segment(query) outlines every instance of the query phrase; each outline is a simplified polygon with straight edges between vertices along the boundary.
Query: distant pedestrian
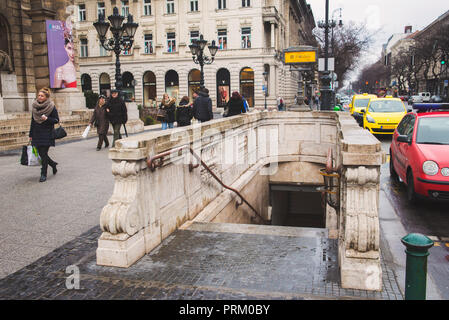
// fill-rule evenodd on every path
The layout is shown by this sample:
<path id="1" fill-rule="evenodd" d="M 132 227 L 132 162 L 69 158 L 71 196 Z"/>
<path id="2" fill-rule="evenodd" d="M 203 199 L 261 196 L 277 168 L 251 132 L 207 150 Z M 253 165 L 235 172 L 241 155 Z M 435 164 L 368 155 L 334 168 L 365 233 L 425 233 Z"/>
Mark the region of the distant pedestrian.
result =
<path id="1" fill-rule="evenodd" d="M 174 128 L 175 116 L 176 105 L 176 101 L 175 98 L 170 98 L 168 94 L 164 93 L 161 103 L 159 107 L 161 109 L 165 111 L 165 116 L 161 118 L 160 119 L 160 120 L 162 124 L 162 130 L 165 130 L 169 128 Z"/>
<path id="2" fill-rule="evenodd" d="M 193 115 L 198 121 L 202 122 L 206 122 L 212 119 L 213 119 L 212 105 L 212 101 L 209 96 L 209 90 L 206 88 L 202 87 L 199 92 L 198 96 L 195 100 L 193 106 Z"/>
<path id="3" fill-rule="evenodd" d="M 283 111 L 285 106 L 283 98 L 280 95 L 277 100 L 278 108 L 279 111 Z"/>
<path id="4" fill-rule="evenodd" d="M 249 105 L 245 97 L 243 96 L 245 95 L 241 95 L 241 99 L 242 97 L 245 112 L 249 112 Z"/>
<path id="5" fill-rule="evenodd" d="M 113 127 L 114 134 L 113 139 L 112 147 L 115 147 L 115 142 L 122 138 L 120 131 L 121 129 L 121 125 L 126 123 L 128 118 L 126 105 L 123 99 L 119 95 L 119 90 L 111 90 L 111 98 L 107 102 L 105 106 L 107 112 L 107 116 Z"/>
<path id="6" fill-rule="evenodd" d="M 189 97 L 185 96 L 184 96 L 181 100 L 178 107 L 175 109 L 177 109 L 176 118 L 178 127 L 188 126 L 191 125 L 191 121 L 193 117 L 193 110 L 191 105 L 189 101 Z"/>
<path id="7" fill-rule="evenodd" d="M 29 138 L 31 143 L 37 150 L 42 162 L 40 182 L 45 182 L 47 178 L 47 174 L 48 164 L 53 168 L 53 175 L 57 173 L 57 163 L 49 157 L 48 153 L 50 146 L 55 146 L 55 141 L 53 132 L 55 124 L 59 123 L 59 118 L 57 110 L 50 98 L 51 92 L 49 88 L 43 88 L 38 91 L 36 100 L 32 103 L 32 116 L 29 134 Z"/>
<path id="8" fill-rule="evenodd" d="M 228 117 L 236 115 L 247 112 L 244 106 L 244 102 L 243 99 L 237 91 L 233 92 L 227 104 L 227 111 L 225 116 Z"/>
<path id="9" fill-rule="evenodd" d="M 109 122 L 105 106 L 106 102 L 106 98 L 104 95 L 100 95 L 89 124 L 91 127 L 94 126 L 97 128 L 97 133 L 99 138 L 96 150 L 98 151 L 102 149 L 101 148 L 104 141 L 106 149 L 109 145 L 109 142 L 107 136 L 109 128 Z"/>

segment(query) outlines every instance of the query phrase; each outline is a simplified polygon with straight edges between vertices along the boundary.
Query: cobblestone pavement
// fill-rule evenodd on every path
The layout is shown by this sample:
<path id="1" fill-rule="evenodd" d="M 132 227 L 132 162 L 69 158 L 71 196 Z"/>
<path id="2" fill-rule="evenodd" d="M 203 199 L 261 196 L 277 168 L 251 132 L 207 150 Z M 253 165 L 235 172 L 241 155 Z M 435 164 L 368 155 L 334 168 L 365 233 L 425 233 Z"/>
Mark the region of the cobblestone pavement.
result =
<path id="1" fill-rule="evenodd" d="M 187 230 L 178 230 L 154 250 L 128 269 L 97 266 L 95 262 L 95 249 L 101 232 L 98 226 L 15 273 L 0 280 L 0 299 L 181 299 L 224 299 L 228 300 L 267 299 L 403 299 L 397 284 L 394 273 L 386 263 L 382 263 L 384 288 L 382 292 L 376 292 L 342 289 L 339 285 L 337 258 L 337 244 L 335 240 L 264 235 L 209 232 L 202 232 Z M 68 290 L 65 282 L 74 274 L 66 269 L 69 265 L 76 265 L 80 271 L 80 288 Z"/>

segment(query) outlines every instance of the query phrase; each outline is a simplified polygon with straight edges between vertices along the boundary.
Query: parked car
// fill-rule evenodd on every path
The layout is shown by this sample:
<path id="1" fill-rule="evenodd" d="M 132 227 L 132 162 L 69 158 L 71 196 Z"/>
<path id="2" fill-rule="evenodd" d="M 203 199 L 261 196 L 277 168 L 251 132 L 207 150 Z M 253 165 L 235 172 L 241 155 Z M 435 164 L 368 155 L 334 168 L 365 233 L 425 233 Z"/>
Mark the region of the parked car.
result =
<path id="1" fill-rule="evenodd" d="M 407 198 L 409 202 L 413 203 L 417 201 L 419 197 L 424 197 L 439 200 L 449 200 L 449 106 L 446 106 L 448 110 L 431 110 L 436 106 L 429 105 L 419 107 L 418 112 L 409 113 L 405 116 L 397 127 L 394 133 L 390 148 L 390 175 L 393 180 L 399 180 L 399 178 L 405 183 L 407 190 Z"/>
<path id="2" fill-rule="evenodd" d="M 363 121 L 363 128 L 367 129 L 373 134 L 393 134 L 400 121 L 407 113 L 407 109 L 403 102 L 399 98 L 385 97 L 386 98 L 371 99 L 366 110 L 361 110 L 364 114 Z"/>
<path id="3" fill-rule="evenodd" d="M 421 97 L 422 97 L 422 102 L 430 102 L 431 95 L 430 92 L 421 92 L 417 94 Z"/>
<path id="4" fill-rule="evenodd" d="M 443 102 L 443 100 L 440 96 L 434 95 L 430 98 L 430 102 L 435 103 L 439 103 Z"/>
<path id="5" fill-rule="evenodd" d="M 422 103 L 423 101 L 423 97 L 418 95 L 414 95 L 410 97 L 408 101 L 409 104 L 418 103 Z"/>

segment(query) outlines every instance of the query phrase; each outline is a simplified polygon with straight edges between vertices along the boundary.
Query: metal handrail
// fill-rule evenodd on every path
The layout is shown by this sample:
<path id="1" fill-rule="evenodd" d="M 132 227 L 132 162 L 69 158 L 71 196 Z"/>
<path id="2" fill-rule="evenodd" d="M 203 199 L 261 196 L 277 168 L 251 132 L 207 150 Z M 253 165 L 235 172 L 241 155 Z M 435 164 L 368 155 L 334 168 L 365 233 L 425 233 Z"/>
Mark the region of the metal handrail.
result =
<path id="1" fill-rule="evenodd" d="M 266 223 L 267 222 L 258 212 L 240 193 L 240 192 L 233 188 L 226 185 L 222 182 L 202 159 L 195 152 L 190 146 L 184 146 L 182 147 L 176 148 L 156 155 L 148 158 L 147 161 L 147 165 L 153 173 L 157 167 L 161 167 L 163 164 L 163 158 L 175 152 L 178 152 L 184 149 L 189 149 L 190 152 L 197 160 L 211 175 L 221 186 L 233 192 L 239 196 L 242 202 L 236 202 L 236 208 L 243 204 L 243 202 L 247 204 L 262 221 Z M 189 165 L 189 171 L 192 172 L 195 168 L 199 167 L 199 164 L 193 165 L 191 162 Z M 159 160 L 157 162 L 154 160 Z"/>

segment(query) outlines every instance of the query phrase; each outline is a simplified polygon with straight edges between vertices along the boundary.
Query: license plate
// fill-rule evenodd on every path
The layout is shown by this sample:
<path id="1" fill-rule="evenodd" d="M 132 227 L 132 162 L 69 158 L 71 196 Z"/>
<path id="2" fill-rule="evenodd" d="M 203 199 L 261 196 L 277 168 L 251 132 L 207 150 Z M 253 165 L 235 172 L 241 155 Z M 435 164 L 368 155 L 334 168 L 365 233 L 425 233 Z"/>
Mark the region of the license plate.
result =
<path id="1" fill-rule="evenodd" d="M 395 129 L 395 126 L 389 125 L 391 126 L 386 125 L 388 126 L 381 126 L 381 129 Z"/>

